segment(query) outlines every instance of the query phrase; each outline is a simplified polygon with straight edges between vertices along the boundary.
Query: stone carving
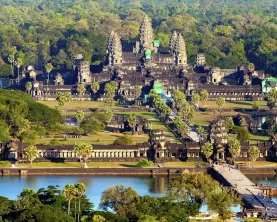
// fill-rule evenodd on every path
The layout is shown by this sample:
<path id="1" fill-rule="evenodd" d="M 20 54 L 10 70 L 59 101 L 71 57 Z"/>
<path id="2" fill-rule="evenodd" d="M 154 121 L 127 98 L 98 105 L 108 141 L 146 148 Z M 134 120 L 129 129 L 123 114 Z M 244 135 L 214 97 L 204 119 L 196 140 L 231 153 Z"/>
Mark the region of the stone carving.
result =
<path id="1" fill-rule="evenodd" d="M 175 47 L 178 36 L 177 32 L 175 30 L 172 34 L 170 39 L 169 50 L 171 54 L 174 54 Z"/>
<path id="2" fill-rule="evenodd" d="M 201 66 L 205 66 L 206 62 L 205 54 L 203 53 L 198 53 L 196 57 L 196 59 L 195 63 L 197 67 Z"/>

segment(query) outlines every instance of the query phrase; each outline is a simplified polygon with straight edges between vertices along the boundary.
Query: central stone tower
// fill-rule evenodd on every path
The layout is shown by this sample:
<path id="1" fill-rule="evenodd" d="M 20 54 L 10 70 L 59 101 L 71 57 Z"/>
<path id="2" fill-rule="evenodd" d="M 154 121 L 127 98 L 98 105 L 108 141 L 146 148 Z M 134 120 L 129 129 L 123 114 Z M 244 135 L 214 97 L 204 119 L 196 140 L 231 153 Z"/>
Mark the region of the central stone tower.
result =
<path id="1" fill-rule="evenodd" d="M 107 43 L 107 53 L 109 66 L 113 66 L 122 64 L 122 57 L 123 57 L 121 41 L 117 33 L 113 31 L 110 34 L 110 36 Z"/>
<path id="2" fill-rule="evenodd" d="M 141 53 L 148 49 L 152 51 L 153 51 L 154 47 L 153 46 L 153 32 L 152 25 L 147 16 L 145 16 L 141 24 L 139 32 L 140 43 L 140 47 Z"/>

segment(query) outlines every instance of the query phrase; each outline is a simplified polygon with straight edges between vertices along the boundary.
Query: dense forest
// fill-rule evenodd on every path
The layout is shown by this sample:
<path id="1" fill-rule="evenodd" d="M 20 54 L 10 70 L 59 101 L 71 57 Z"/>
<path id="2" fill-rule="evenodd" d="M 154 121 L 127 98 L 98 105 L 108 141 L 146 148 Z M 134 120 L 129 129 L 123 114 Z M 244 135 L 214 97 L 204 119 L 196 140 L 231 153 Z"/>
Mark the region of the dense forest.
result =
<path id="1" fill-rule="evenodd" d="M 137 38 L 140 22 L 146 13 L 152 20 L 155 36 L 161 43 L 161 50 L 165 50 L 168 46 L 171 33 L 174 30 L 181 32 L 186 39 L 189 62 L 193 63 L 195 56 L 198 52 L 205 52 L 208 64 L 218 66 L 222 68 L 234 68 L 238 65 L 251 62 L 255 64 L 256 69 L 264 69 L 269 73 L 277 75 L 277 0 L 135 0 L 6 0 L 0 2 L 0 75 L 8 75 L 11 71 L 11 55 L 21 59 L 23 65 L 34 65 L 38 68 L 43 68 L 46 63 L 51 62 L 56 69 L 71 69 L 73 56 L 80 52 L 93 64 L 99 64 L 105 60 L 106 41 L 110 31 L 115 28 L 123 40 L 123 46 L 125 50 L 130 50 Z M 16 52 L 12 46 L 16 46 Z"/>

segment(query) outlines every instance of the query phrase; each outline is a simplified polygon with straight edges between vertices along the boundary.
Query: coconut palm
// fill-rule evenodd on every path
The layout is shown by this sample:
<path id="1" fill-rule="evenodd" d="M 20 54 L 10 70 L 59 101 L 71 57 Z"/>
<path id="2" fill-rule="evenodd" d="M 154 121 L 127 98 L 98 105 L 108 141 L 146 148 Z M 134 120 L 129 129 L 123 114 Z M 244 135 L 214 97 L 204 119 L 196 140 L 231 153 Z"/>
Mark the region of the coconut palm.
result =
<path id="1" fill-rule="evenodd" d="M 207 160 L 210 158 L 213 153 L 213 145 L 211 143 L 207 142 L 201 147 L 201 151 L 203 155 L 204 155 Z"/>
<path id="2" fill-rule="evenodd" d="M 231 155 L 235 163 L 235 158 L 239 157 L 239 156 L 241 152 L 241 146 L 240 142 L 236 139 L 234 139 L 234 140 L 228 143 L 228 148 L 229 152 Z"/>
<path id="3" fill-rule="evenodd" d="M 16 62 L 15 60 L 15 65 L 17 66 L 18 72 L 18 85 L 19 87 L 20 79 L 20 73 L 19 73 L 21 65 L 22 65 L 22 61 L 21 58 L 17 58 Z"/>
<path id="4" fill-rule="evenodd" d="M 75 186 L 77 193 L 76 191 L 77 196 L 76 194 L 76 200 L 77 198 L 79 202 L 78 205 L 78 216 L 77 221 L 81 220 L 80 219 L 81 205 L 81 199 L 84 195 L 86 191 L 86 188 L 84 183 L 79 183 L 76 185 Z"/>
<path id="5" fill-rule="evenodd" d="M 98 93 L 97 92 L 100 88 L 100 86 L 98 82 L 94 82 L 91 84 L 91 88 L 94 94 Z"/>
<path id="6" fill-rule="evenodd" d="M 32 87 L 32 83 L 30 82 L 26 82 L 25 86 L 25 90 L 26 88 L 27 92 L 31 92 L 30 91 Z"/>
<path id="7" fill-rule="evenodd" d="M 11 69 L 13 73 L 14 71 L 14 67 L 15 57 L 12 53 L 10 56 L 9 54 L 8 60 L 10 64 L 11 62 Z"/>
<path id="8" fill-rule="evenodd" d="M 75 186 L 76 185 L 71 184 L 67 184 L 64 189 L 62 193 L 65 198 L 66 198 L 67 201 L 68 199 L 68 216 L 70 213 L 70 208 L 71 200 L 73 200 L 76 196 L 77 190 Z"/>
<path id="9" fill-rule="evenodd" d="M 47 93 L 48 95 L 49 81 L 49 75 L 50 73 L 53 69 L 53 65 L 51 63 L 47 63 L 45 66 L 45 69 L 47 73 Z"/>
<path id="10" fill-rule="evenodd" d="M 75 115 L 75 119 L 76 117 L 77 122 L 80 122 L 84 119 L 85 115 L 83 111 L 81 110 L 77 110 L 74 115 Z"/>
<path id="11" fill-rule="evenodd" d="M 220 110 L 220 116 L 222 112 L 222 109 L 225 104 L 226 103 L 224 98 L 223 97 L 219 97 L 216 102 L 216 103 L 218 106 Z"/>
<path id="12" fill-rule="evenodd" d="M 249 63 L 248 66 L 248 68 L 251 74 L 255 69 L 255 65 L 253 63 Z"/>
<path id="13" fill-rule="evenodd" d="M 85 90 L 86 90 L 84 85 L 80 83 L 79 85 L 78 83 L 77 90 L 79 97 L 80 101 L 81 100 L 81 96 L 84 94 Z"/>

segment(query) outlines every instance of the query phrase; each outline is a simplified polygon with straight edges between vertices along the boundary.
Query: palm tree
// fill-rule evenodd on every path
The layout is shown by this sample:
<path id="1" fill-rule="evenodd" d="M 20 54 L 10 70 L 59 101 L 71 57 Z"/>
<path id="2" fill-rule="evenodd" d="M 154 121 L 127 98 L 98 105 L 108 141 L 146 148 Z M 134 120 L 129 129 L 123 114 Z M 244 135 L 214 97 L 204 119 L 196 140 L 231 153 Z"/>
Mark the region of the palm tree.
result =
<path id="1" fill-rule="evenodd" d="M 131 127 L 133 132 L 135 131 L 135 127 L 137 123 L 137 119 L 136 115 L 132 114 L 130 116 L 129 114 L 127 121 L 129 126 Z"/>
<path id="2" fill-rule="evenodd" d="M 93 146 L 90 144 L 85 144 L 83 150 L 83 151 L 84 167 L 87 168 L 87 161 L 88 159 L 91 155 L 93 150 Z"/>
<path id="3" fill-rule="evenodd" d="M 213 153 L 213 146 L 210 142 L 206 142 L 201 148 L 201 151 L 203 155 L 204 155 L 207 160 L 210 158 Z"/>
<path id="4" fill-rule="evenodd" d="M 79 97 L 80 101 L 81 100 L 81 96 L 84 94 L 85 90 L 86 90 L 84 85 L 81 83 L 79 85 L 78 83 L 77 90 Z"/>
<path id="5" fill-rule="evenodd" d="M 29 94 L 32 87 L 32 83 L 30 82 L 26 82 L 25 86 L 25 90 L 26 89 Z"/>
<path id="6" fill-rule="evenodd" d="M 18 72 L 18 85 L 19 87 L 20 80 L 20 76 L 19 71 L 22 64 L 22 62 L 21 58 L 17 58 L 16 62 L 15 60 L 15 65 L 17 66 Z"/>
<path id="7" fill-rule="evenodd" d="M 100 88 L 100 86 L 98 82 L 94 82 L 91 84 L 91 88 L 94 94 L 98 93 L 97 92 Z"/>
<path id="8" fill-rule="evenodd" d="M 84 195 L 86 191 L 86 188 L 84 183 L 79 183 L 74 187 L 76 187 L 77 193 L 77 195 L 76 196 L 79 201 L 78 208 L 78 217 L 77 221 L 81 220 L 80 219 L 81 205 L 81 199 Z"/>
<path id="9" fill-rule="evenodd" d="M 9 54 L 8 60 L 10 64 L 11 62 L 11 69 L 14 74 L 14 67 L 15 57 L 12 53 L 10 56 Z"/>
<path id="10" fill-rule="evenodd" d="M 49 75 L 50 73 L 53 69 L 53 65 L 51 63 L 47 63 L 45 66 L 45 70 L 46 70 L 48 76 L 47 77 L 47 97 L 48 95 L 49 81 Z"/>
<path id="11" fill-rule="evenodd" d="M 75 119 L 76 117 L 77 122 L 80 122 L 84 119 L 85 115 L 83 111 L 81 110 L 77 110 L 74 115 L 75 115 Z"/>
<path id="12" fill-rule="evenodd" d="M 68 216 L 70 213 L 70 206 L 71 200 L 73 200 L 76 195 L 77 191 L 76 187 L 74 186 L 76 185 L 71 184 L 67 184 L 64 189 L 63 191 L 63 195 L 68 201 Z"/>
<path id="13" fill-rule="evenodd" d="M 225 105 L 225 99 L 223 97 L 219 97 L 216 102 L 216 103 L 218 106 L 220 110 L 220 117 L 221 115 L 223 106 Z"/>

